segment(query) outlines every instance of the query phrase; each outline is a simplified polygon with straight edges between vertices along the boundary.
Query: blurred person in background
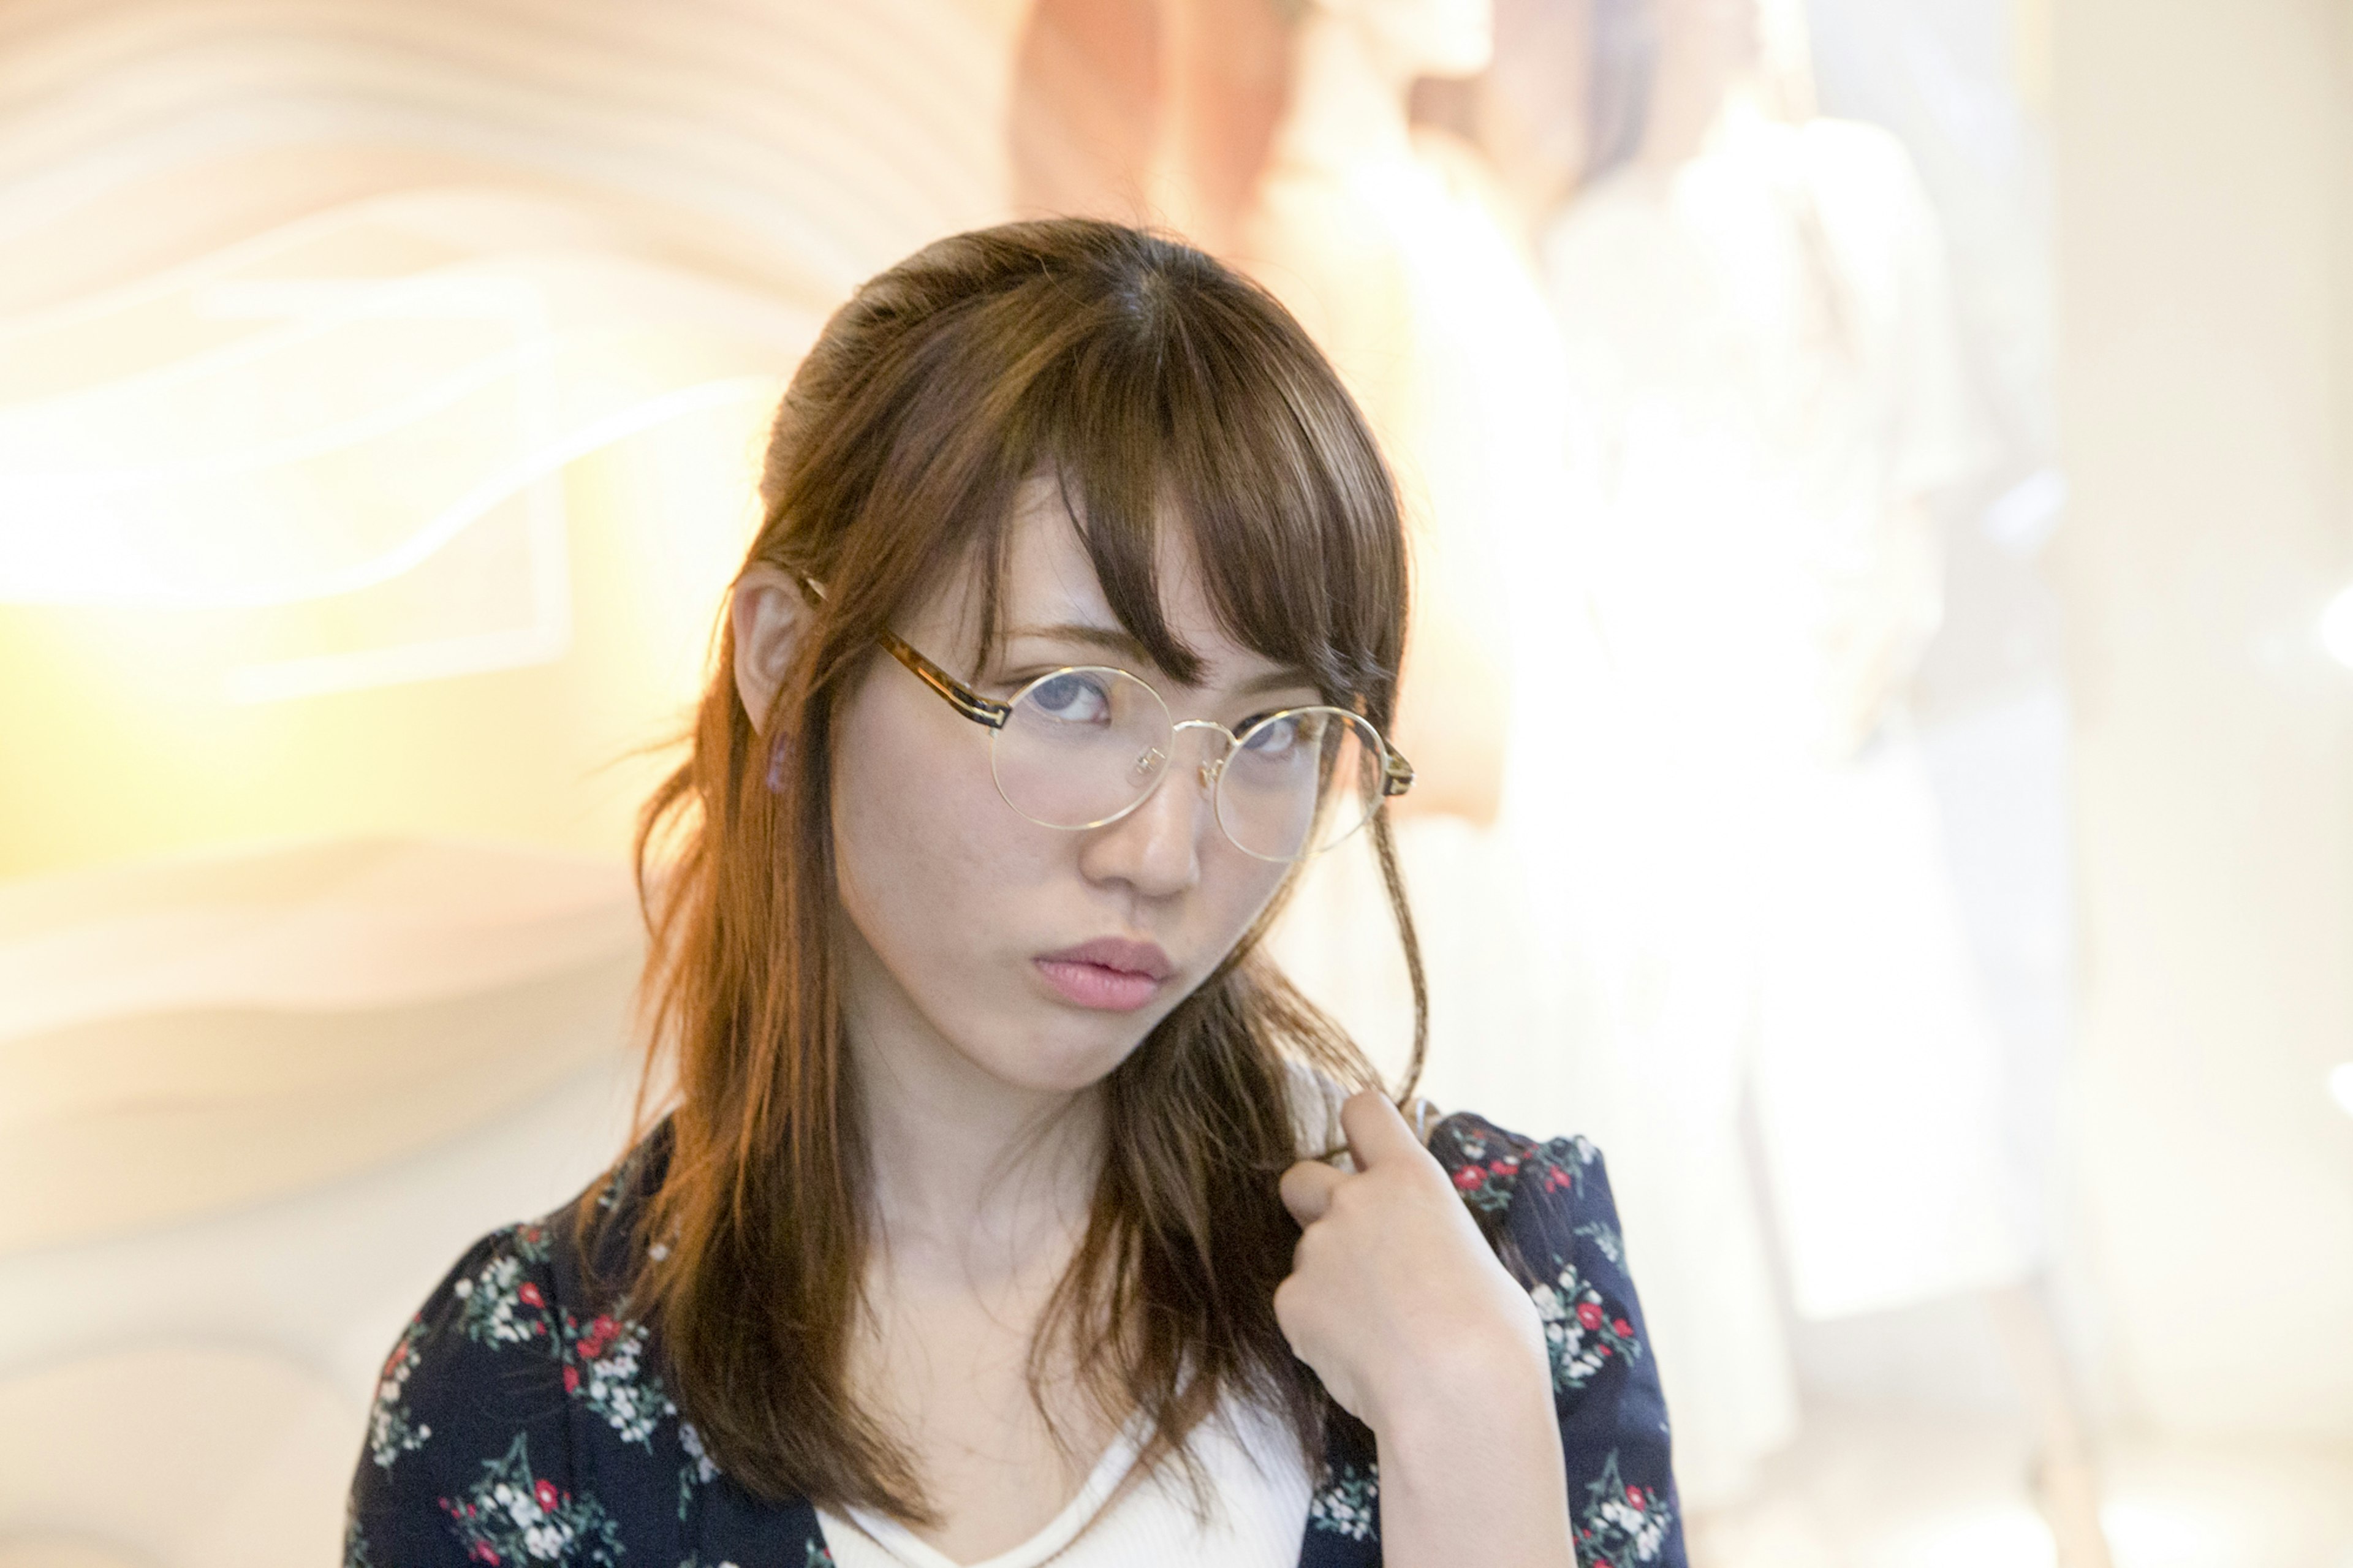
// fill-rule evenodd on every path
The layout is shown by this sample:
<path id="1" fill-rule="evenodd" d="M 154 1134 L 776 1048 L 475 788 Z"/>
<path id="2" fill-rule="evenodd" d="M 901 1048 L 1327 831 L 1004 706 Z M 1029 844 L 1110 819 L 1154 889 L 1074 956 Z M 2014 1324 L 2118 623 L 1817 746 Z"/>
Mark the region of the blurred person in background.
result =
<path id="1" fill-rule="evenodd" d="M 1968 396 L 1939 226 L 1901 145 L 1881 132 L 1813 112 L 1800 11 L 1756 0 L 1587 0 L 1538 8 L 1540 55 L 1577 71 L 1578 129 L 1559 130 L 1532 100 L 1528 61 L 1495 83 L 1484 115 L 1532 207 L 1574 184 L 1536 234 L 1572 381 L 1568 461 L 1580 489 L 1558 568 L 1583 609 L 1562 684 L 1558 754 L 1520 753 L 1514 765 L 1560 784 L 1552 861 L 1586 910 L 1576 942 L 1589 967 L 1599 1044 L 1592 1113 L 1631 1150 L 1623 1182 L 1644 1237 L 1692 1496 L 1730 1501 L 1753 1489 L 1756 1462 L 1796 1432 L 1796 1389 L 1767 1257 L 1777 1252 L 1798 1314 L 1825 1321 L 1967 1291 L 1987 1296 L 2042 1426 L 2043 1497 L 2069 1563 L 2104 1563 L 2088 1469 L 2048 1319 L 2025 1286 L 2036 1268 L 2020 1174 L 2003 1141 L 2001 1050 L 1968 948 L 1907 692 L 1940 616 L 1940 545 L 1931 503 L 1977 477 L 1988 456 Z M 1767 1185 L 1778 1247 L 1767 1247 L 1752 1169 Z"/>
<path id="2" fill-rule="evenodd" d="M 1558 589 L 1537 570 L 1567 520 L 1559 433 L 1567 416 L 1562 363 L 1549 313 L 1523 252 L 1501 221 L 1492 172 L 1473 143 L 1411 122 L 1409 100 L 1418 79 L 1466 78 L 1495 58 L 1491 0 L 1318 0 L 1299 9 L 1290 33 L 1287 89 L 1266 163 L 1236 228 L 1238 259 L 1298 313 L 1366 407 L 1400 473 L 1415 543 L 1415 640 L 1399 704 L 1406 743 L 1443 761 L 1398 831 L 1401 861 L 1426 920 L 1433 1090 L 1444 1103 L 1480 1103 L 1521 1091 L 1556 1065 L 1557 1001 L 1531 939 L 1538 899 L 1516 823 L 1546 801 L 1505 793 L 1506 762 L 1525 728 L 1551 721 L 1545 673 Z M 1409 1044 L 1397 1033 L 1406 985 L 1377 929 L 1377 868 L 1359 855 L 1328 859 L 1307 879 L 1276 941 L 1301 985 L 1389 1060 Z"/>
<path id="3" fill-rule="evenodd" d="M 487 1236 L 454 1268 L 392 1350 L 353 1488 L 348 1563 L 779 1560 L 939 1568 L 942 1563 L 1680 1563 L 1665 1415 L 1599 1156 L 1582 1139 L 1534 1143 L 1466 1114 L 1409 1123 L 1352 1041 L 1293 991 L 1259 944 L 1299 865 L 1360 833 L 1373 845 L 1409 966 L 1414 939 L 1382 809 L 1415 775 L 1386 739 L 1405 640 L 1406 530 L 1373 434 L 1321 355 L 1273 300 L 1201 253 L 1109 224 L 1063 219 L 944 239 L 865 285 L 830 321 L 786 393 L 764 471 L 764 510 L 685 763 L 653 798 L 639 842 L 662 1115 L 611 1173 L 561 1212 Z"/>

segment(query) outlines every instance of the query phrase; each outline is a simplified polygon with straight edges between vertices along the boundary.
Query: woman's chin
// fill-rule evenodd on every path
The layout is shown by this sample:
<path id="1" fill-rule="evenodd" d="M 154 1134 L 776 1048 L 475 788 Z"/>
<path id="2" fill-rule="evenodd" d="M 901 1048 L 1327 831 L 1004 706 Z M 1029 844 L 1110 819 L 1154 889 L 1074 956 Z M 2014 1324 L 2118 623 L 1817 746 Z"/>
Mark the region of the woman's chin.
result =
<path id="1" fill-rule="evenodd" d="M 1071 1027 L 1071 1020 L 1050 1018 L 1011 1038 L 1008 1048 L 968 1052 L 976 1066 L 1008 1087 L 1038 1095 L 1073 1095 L 1097 1086 L 1114 1070 L 1142 1044 L 1150 1028 L 1133 1016 L 1095 1016 L 1093 1028 Z"/>

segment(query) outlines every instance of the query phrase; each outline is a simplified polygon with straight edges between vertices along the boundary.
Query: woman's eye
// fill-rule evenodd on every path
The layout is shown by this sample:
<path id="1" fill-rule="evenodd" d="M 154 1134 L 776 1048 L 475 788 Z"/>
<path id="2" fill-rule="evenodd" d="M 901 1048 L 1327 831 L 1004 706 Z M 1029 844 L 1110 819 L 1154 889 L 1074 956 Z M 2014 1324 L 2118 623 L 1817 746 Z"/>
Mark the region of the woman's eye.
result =
<path id="1" fill-rule="evenodd" d="M 1300 743 L 1302 717 L 1293 715 L 1282 717 L 1261 723 L 1250 731 L 1244 744 L 1247 751 L 1263 757 L 1277 757 L 1287 753 Z"/>
<path id="2" fill-rule="evenodd" d="M 1032 689 L 1028 699 L 1048 716 L 1063 722 L 1097 722 L 1108 715 L 1109 697 L 1099 680 L 1077 672 L 1064 672 L 1043 680 Z"/>

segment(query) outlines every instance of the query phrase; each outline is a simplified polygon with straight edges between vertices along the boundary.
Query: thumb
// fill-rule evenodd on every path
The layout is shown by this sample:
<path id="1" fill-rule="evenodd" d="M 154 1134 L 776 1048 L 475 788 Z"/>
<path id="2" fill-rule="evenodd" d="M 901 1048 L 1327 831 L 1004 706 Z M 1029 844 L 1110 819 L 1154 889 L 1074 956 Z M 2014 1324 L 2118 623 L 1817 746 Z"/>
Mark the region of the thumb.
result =
<path id="1" fill-rule="evenodd" d="M 1377 1089 L 1365 1089 L 1350 1097 L 1341 1108 L 1340 1120 L 1357 1169 L 1365 1170 L 1426 1154 L 1396 1106 Z"/>

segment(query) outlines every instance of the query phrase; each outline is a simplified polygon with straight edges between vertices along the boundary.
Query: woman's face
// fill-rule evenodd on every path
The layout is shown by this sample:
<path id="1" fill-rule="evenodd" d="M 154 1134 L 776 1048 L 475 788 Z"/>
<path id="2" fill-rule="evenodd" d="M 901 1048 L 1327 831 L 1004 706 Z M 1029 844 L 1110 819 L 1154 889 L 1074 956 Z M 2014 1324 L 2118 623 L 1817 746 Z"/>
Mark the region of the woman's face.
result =
<path id="1" fill-rule="evenodd" d="M 1180 731 L 1175 764 L 1153 796 L 1116 823 L 1075 832 L 1038 825 L 1016 813 L 998 794 L 990 767 L 990 731 L 964 718 L 893 658 L 875 657 L 839 712 L 834 777 L 834 826 L 853 1030 L 913 1043 L 957 1071 L 976 1070 L 1005 1085 L 1049 1094 L 1076 1091 L 1103 1079 L 1223 960 L 1277 889 L 1287 868 L 1244 854 L 1222 834 L 1198 776 L 1208 731 Z M 986 695 L 1006 700 L 1033 677 L 1063 665 L 1107 665 L 1133 671 L 1159 691 L 1176 720 L 1211 719 L 1232 728 L 1245 715 L 1321 700 L 1313 683 L 1232 641 L 1211 613 L 1184 528 L 1163 529 L 1162 588 L 1171 630 L 1206 660 L 1198 686 L 1181 685 L 1151 665 L 1114 617 L 1053 483 L 1034 479 L 1021 491 L 1001 586 L 1001 630 L 991 668 L 968 668 L 981 629 L 978 585 L 969 573 L 898 623 L 899 635 Z"/>

